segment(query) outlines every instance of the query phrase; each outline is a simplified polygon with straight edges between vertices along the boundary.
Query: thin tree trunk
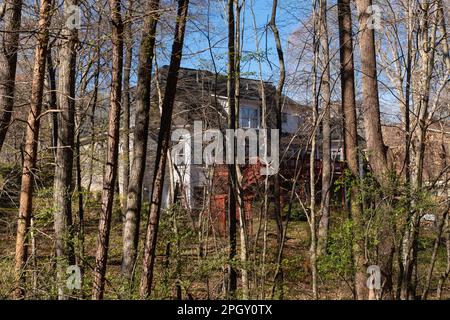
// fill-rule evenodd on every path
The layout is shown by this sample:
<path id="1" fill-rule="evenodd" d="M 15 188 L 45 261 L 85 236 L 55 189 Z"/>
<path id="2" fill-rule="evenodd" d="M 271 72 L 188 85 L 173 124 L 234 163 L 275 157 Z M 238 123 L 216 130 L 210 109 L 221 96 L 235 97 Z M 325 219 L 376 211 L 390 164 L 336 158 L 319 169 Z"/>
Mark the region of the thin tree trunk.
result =
<path id="1" fill-rule="evenodd" d="M 0 116 L 0 151 L 1 151 L 12 116 L 14 103 L 15 83 L 17 60 L 17 55 L 19 47 L 19 40 L 21 20 L 22 0 L 11 0 L 5 1 L 4 14 L 4 31 L 1 36 L 2 46 L 2 50 L 0 50 L 0 108 L 2 112 Z"/>
<path id="2" fill-rule="evenodd" d="M 93 277 L 93 286 L 92 299 L 103 299 L 105 280 L 105 276 L 109 245 L 109 238 L 112 215 L 117 174 L 120 122 L 123 57 L 123 27 L 121 15 L 121 0 L 109 0 L 110 14 L 112 29 L 112 72 L 108 133 L 107 152 L 101 204 L 101 209 L 95 266 Z"/>
<path id="3" fill-rule="evenodd" d="M 272 3 L 271 19 L 270 17 L 269 25 L 273 33 L 276 46 L 280 71 L 274 99 L 276 116 L 276 127 L 281 134 L 282 130 L 282 96 L 286 77 L 284 56 L 279 32 L 276 21 L 278 2 L 279 1 L 275 0 Z M 281 200 L 281 186 L 279 173 L 274 174 L 274 191 L 275 213 L 277 228 L 277 238 L 278 252 L 277 256 L 279 256 L 282 251 L 281 245 L 282 245 L 283 230 Z M 280 264 L 278 272 L 275 276 L 275 280 L 273 294 L 276 294 L 278 299 L 283 299 L 284 292 L 283 291 L 283 270 Z"/>
<path id="4" fill-rule="evenodd" d="M 167 153 L 169 146 L 173 107 L 176 93 L 178 78 L 178 74 L 181 62 L 183 45 L 189 4 L 189 0 L 179 0 L 178 5 L 177 16 L 174 39 L 172 47 L 171 57 L 166 84 L 165 92 L 163 101 L 162 110 L 156 155 L 154 176 L 152 186 L 152 191 L 148 222 L 145 242 L 143 260 L 143 267 L 140 285 L 140 297 L 145 298 L 149 297 L 151 290 L 156 250 L 157 236 L 161 207 L 161 203 L 167 157 Z"/>
<path id="5" fill-rule="evenodd" d="M 237 287 L 237 273 L 231 262 L 235 259 L 236 253 L 236 202 L 237 198 L 235 193 L 237 184 L 237 176 L 236 167 L 233 163 L 228 166 L 229 175 L 228 176 L 229 185 L 228 190 L 228 226 L 229 248 L 228 257 L 229 261 L 227 266 L 225 284 L 226 282 L 225 294 L 226 298 L 234 298 Z M 236 61 L 235 32 L 235 16 L 233 0 L 228 0 L 227 10 L 228 24 L 228 75 L 227 86 L 228 128 L 234 130 L 236 129 L 236 103 L 235 99 L 236 83 L 236 66 L 235 59 Z M 233 141 L 234 151 L 236 151 L 235 144 L 235 139 L 233 135 Z M 235 157 L 236 152 L 233 152 L 233 157 Z"/>
<path id="6" fill-rule="evenodd" d="M 65 291 L 66 266 L 75 264 L 73 243 L 72 216 L 71 202 L 73 187 L 72 180 L 75 113 L 75 76 L 76 54 L 76 45 L 78 41 L 78 34 L 77 29 L 71 29 L 64 27 L 61 33 L 62 37 L 61 46 L 59 53 L 60 57 L 59 71 L 58 94 L 59 111 L 58 116 L 58 137 L 56 157 L 55 162 L 54 195 L 53 199 L 54 205 L 54 216 L 55 242 L 57 270 L 57 281 L 58 297 L 60 300 L 68 298 Z M 65 2 L 65 7 L 74 6 L 78 5 L 78 0 L 69 0 Z"/>
<path id="7" fill-rule="evenodd" d="M 123 236 L 123 255 L 121 272 L 127 279 L 131 280 L 136 259 L 139 236 L 139 229 L 141 212 L 142 186 L 146 160 L 149 121 L 151 76 L 152 70 L 152 63 L 154 52 L 156 28 L 158 18 L 159 0 L 151 0 L 148 6 L 150 13 L 145 17 L 142 36 L 139 50 L 136 98 L 135 125 L 133 135 L 133 158 L 130 173 L 127 197 L 127 205 Z"/>
<path id="8" fill-rule="evenodd" d="M 327 12 L 327 0 L 320 0 L 320 16 L 319 21 L 320 27 L 320 38 L 319 40 L 322 51 L 321 60 L 320 58 L 322 74 L 321 80 L 322 102 L 321 101 L 323 115 L 322 122 L 322 179 L 321 202 L 321 216 L 319 221 L 318 234 L 318 255 L 323 255 L 326 251 L 328 237 L 329 217 L 330 213 L 331 173 L 331 135 L 330 112 L 330 101 L 331 97 L 330 86 L 330 61 L 328 39 Z"/>
<path id="9" fill-rule="evenodd" d="M 130 81 L 133 53 L 133 43 L 132 20 L 133 0 L 130 0 L 128 5 L 127 12 L 125 16 L 124 31 L 125 53 L 124 69 L 123 90 L 122 102 L 123 104 L 123 128 L 122 132 L 123 146 L 123 181 L 122 198 L 123 220 L 125 221 L 127 206 L 127 196 L 129 183 L 130 169 L 130 112 L 131 104 Z"/>
<path id="10" fill-rule="evenodd" d="M 418 28 L 418 40 L 420 69 L 415 75 L 414 85 L 415 85 L 414 97 L 415 103 L 416 126 L 417 146 L 415 152 L 415 172 L 413 182 L 416 193 L 420 191 L 422 187 L 426 138 L 426 134 L 428 127 L 429 101 L 431 80 L 434 67 L 434 58 L 436 34 L 438 22 L 439 11 L 435 11 L 435 15 L 432 21 L 431 14 L 432 9 L 430 0 L 426 0 L 422 6 L 422 10 Z M 416 270 L 419 231 L 420 225 L 420 213 L 416 210 L 410 214 L 405 236 L 406 238 L 403 243 L 403 278 L 401 284 L 400 298 L 404 300 L 411 299 L 415 299 L 416 292 L 416 281 L 413 277 Z M 433 24 L 430 29 L 430 22 Z"/>
<path id="11" fill-rule="evenodd" d="M 313 299 L 318 299 L 317 278 L 317 246 L 316 223 L 316 213 L 315 209 L 316 199 L 316 191 L 315 184 L 316 180 L 315 171 L 316 143 L 317 138 L 318 116 L 318 105 L 317 82 L 318 48 L 319 50 L 317 35 L 316 35 L 318 23 L 317 14 L 317 0 L 315 0 L 313 7 L 313 51 L 314 55 L 313 66 L 313 81 L 312 85 L 313 101 L 312 120 L 314 133 L 312 133 L 311 144 L 311 149 L 309 163 L 310 202 L 310 214 L 309 219 L 311 239 L 309 253 L 310 251 L 310 258 L 312 281 L 312 285 Z"/>
<path id="12" fill-rule="evenodd" d="M 353 54 L 353 36 L 350 0 L 338 0 L 338 7 L 339 29 L 340 56 L 340 68 L 341 88 L 342 110 L 344 121 L 344 147 L 346 163 L 352 175 L 352 179 L 359 179 L 358 147 L 357 122 L 355 95 L 354 61 Z M 350 190 L 350 214 L 355 226 L 354 237 L 352 246 L 353 262 L 355 270 L 354 282 L 356 298 L 360 300 L 367 299 L 368 293 L 366 283 L 363 228 L 362 213 L 362 206 L 358 199 L 358 190 L 356 186 Z"/>
<path id="13" fill-rule="evenodd" d="M 56 78 L 56 74 L 55 69 L 53 65 L 53 61 L 52 57 L 51 48 L 48 49 L 47 56 L 47 64 L 48 82 L 50 90 L 48 100 L 48 106 L 50 110 L 57 110 L 57 101 Z M 57 112 L 52 112 L 51 116 L 52 130 L 52 143 L 53 153 L 56 158 L 57 139 L 58 140 L 57 136 L 58 130 L 58 117 Z"/>
<path id="14" fill-rule="evenodd" d="M 24 298 L 25 294 L 25 288 L 23 284 L 24 276 L 24 269 L 27 261 L 28 249 L 28 240 L 27 240 L 32 214 L 33 185 L 36 166 L 38 144 L 44 84 L 45 78 L 45 68 L 49 37 L 49 28 L 51 17 L 51 0 L 42 0 L 40 10 L 40 16 L 38 26 L 38 36 L 34 62 L 30 110 L 28 117 L 25 140 L 24 156 L 19 207 L 19 214 L 17 226 L 15 265 L 16 289 L 14 293 L 15 298 Z"/>
<path id="15" fill-rule="evenodd" d="M 239 216 L 240 253 L 241 269 L 242 297 L 243 301 L 249 299 L 249 289 L 248 268 L 247 264 L 248 256 L 248 239 L 245 214 L 244 210 L 244 196 L 242 186 L 243 178 L 241 170 L 238 163 L 235 162 L 236 178 L 236 187 L 234 190 L 237 199 Z M 240 0 L 235 0 L 235 9 L 236 13 L 235 22 L 235 75 L 236 73 L 235 82 L 235 102 L 237 119 L 235 121 L 237 129 L 239 127 L 238 118 L 239 120 L 240 100 L 240 72 L 241 46 L 241 5 Z"/>

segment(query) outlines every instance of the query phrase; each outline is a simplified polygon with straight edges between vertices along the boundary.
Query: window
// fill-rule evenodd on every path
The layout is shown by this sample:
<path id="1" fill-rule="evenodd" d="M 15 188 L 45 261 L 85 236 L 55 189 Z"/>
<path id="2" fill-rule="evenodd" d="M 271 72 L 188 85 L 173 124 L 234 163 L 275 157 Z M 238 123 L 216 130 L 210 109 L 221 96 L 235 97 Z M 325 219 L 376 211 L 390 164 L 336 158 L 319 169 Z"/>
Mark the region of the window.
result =
<path id="1" fill-rule="evenodd" d="M 247 107 L 245 106 L 240 108 L 239 113 L 239 126 L 242 128 L 258 128 L 259 126 L 259 121 L 258 110 L 257 108 Z"/>
<path id="2" fill-rule="evenodd" d="M 288 114 L 283 112 L 282 115 L 282 122 L 283 124 L 287 124 L 288 120 Z"/>

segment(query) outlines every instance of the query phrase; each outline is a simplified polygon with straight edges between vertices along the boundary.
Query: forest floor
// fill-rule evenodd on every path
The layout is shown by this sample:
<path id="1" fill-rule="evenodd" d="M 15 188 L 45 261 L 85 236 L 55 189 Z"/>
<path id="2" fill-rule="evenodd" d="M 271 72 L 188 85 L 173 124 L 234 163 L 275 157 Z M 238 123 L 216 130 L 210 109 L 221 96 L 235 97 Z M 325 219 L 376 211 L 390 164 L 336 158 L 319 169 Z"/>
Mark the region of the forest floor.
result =
<path id="1" fill-rule="evenodd" d="M 152 299 L 173 299 L 176 295 L 177 284 L 181 285 L 183 298 L 202 299 L 216 299 L 221 297 L 223 278 L 223 268 L 227 255 L 227 240 L 209 228 L 207 236 L 203 237 L 203 257 L 199 257 L 198 233 L 193 231 L 192 224 L 186 217 L 179 217 L 176 230 L 170 215 L 162 216 L 159 235 L 156 266 Z M 30 256 L 26 271 L 30 295 L 27 296 L 32 299 L 52 299 L 56 297 L 54 276 L 55 264 L 54 258 L 52 213 L 46 200 L 36 200 L 34 232 L 36 251 Z M 310 267 L 308 260 L 309 238 L 309 227 L 306 221 L 290 221 L 286 239 L 282 266 L 284 273 L 284 299 L 312 299 Z M 122 225 L 121 214 L 116 211 L 112 224 L 107 270 L 106 299 L 131 299 L 138 298 L 138 287 L 140 276 L 142 250 L 146 224 L 145 216 L 141 224 L 140 250 L 135 272 L 135 280 L 131 286 L 123 280 L 120 273 L 122 244 Z M 251 276 L 250 283 L 251 292 L 257 294 L 251 298 L 270 298 L 272 279 L 275 266 L 276 231 L 274 220 L 269 220 L 267 232 L 266 259 L 263 268 L 262 259 L 263 246 L 262 227 L 257 247 L 254 240 L 249 242 L 249 261 L 246 266 Z M 336 253 L 319 264 L 319 286 L 321 299 L 352 299 L 351 280 L 351 271 L 347 266 L 347 261 Z M 15 229 L 17 208 L 0 208 L 0 299 L 9 298 L 13 287 L 13 264 L 15 245 Z M 90 298 L 91 270 L 94 264 L 99 209 L 97 200 L 92 199 L 86 205 L 85 220 L 84 259 L 83 263 L 85 275 L 81 294 L 77 294 L 78 298 Z M 420 247 L 419 256 L 419 284 L 423 282 L 430 259 L 429 255 L 421 252 L 432 252 L 428 249 L 433 246 L 434 238 L 426 233 L 421 235 Z M 443 247 L 439 252 L 431 288 L 436 288 L 439 275 L 445 270 L 446 255 Z M 257 221 L 252 228 L 253 240 L 258 228 Z M 449 297 L 450 288 L 447 281 L 445 296 Z M 236 265 L 238 270 L 242 266 L 237 260 Z M 262 269 L 267 276 L 264 279 Z M 430 298 L 435 294 L 432 290 Z"/>

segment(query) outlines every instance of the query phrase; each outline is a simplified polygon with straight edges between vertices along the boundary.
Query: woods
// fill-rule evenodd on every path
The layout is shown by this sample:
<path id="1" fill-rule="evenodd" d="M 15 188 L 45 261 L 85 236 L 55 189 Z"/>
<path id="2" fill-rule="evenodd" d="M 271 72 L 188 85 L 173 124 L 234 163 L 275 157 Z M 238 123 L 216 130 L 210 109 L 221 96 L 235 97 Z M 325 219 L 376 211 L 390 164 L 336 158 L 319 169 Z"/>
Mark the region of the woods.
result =
<path id="1" fill-rule="evenodd" d="M 100 300 L 104 299 L 207 300 L 284 300 L 442 300 L 450 298 L 450 187 L 450 105 L 449 2 L 445 0 L 317 0 L 306 2 L 290 0 L 178 0 L 28 1 L 6 0 L 0 6 L 0 299 Z"/>

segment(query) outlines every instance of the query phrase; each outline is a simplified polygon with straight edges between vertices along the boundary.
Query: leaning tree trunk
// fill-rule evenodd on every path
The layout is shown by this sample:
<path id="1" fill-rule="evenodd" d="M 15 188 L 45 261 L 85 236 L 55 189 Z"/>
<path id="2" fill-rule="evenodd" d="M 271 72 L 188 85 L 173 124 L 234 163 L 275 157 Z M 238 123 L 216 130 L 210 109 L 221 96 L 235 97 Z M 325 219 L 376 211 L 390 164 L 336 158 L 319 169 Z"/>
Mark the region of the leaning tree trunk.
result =
<path id="1" fill-rule="evenodd" d="M 51 17 L 51 0 L 43 0 L 41 3 L 38 30 L 37 47 L 36 45 L 31 94 L 31 105 L 27 123 L 24 152 L 24 160 L 22 174 L 21 189 L 19 205 L 19 216 L 17 226 L 15 265 L 16 289 L 14 294 L 16 298 L 23 298 L 25 295 L 25 290 L 23 285 L 24 273 L 24 269 L 27 259 L 28 244 L 27 237 L 32 216 L 32 206 L 34 175 L 35 175 L 40 124 L 40 118 L 42 106 L 43 92 L 45 77 L 45 68 L 49 37 L 49 28 Z"/>
<path id="2" fill-rule="evenodd" d="M 340 56 L 340 69 L 342 110 L 344 121 L 344 142 L 345 160 L 353 179 L 359 179 L 358 148 L 357 121 L 355 95 L 355 86 L 353 48 L 353 36 L 350 0 L 339 0 L 338 5 Z M 366 299 L 368 295 L 366 284 L 363 228 L 362 213 L 362 206 L 358 199 L 358 190 L 356 184 L 350 191 L 350 215 L 355 225 L 354 237 L 352 248 L 353 258 L 355 270 L 355 277 L 354 282 L 356 299 Z"/>
<path id="3" fill-rule="evenodd" d="M 97 248 L 95 266 L 93 276 L 93 287 L 92 298 L 96 300 L 103 298 L 105 282 L 105 276 L 109 245 L 109 238 L 112 215 L 117 174 L 120 122 L 122 79 L 123 55 L 123 27 L 121 15 L 121 0 L 109 0 L 110 15 L 112 30 L 112 74 L 110 100 L 107 151 L 102 194 L 100 220 L 99 222 Z"/>
<path id="4" fill-rule="evenodd" d="M 135 121 L 133 143 L 133 158 L 131 167 L 127 197 L 127 207 L 125 217 L 123 236 L 123 254 L 121 272 L 127 279 L 131 280 L 136 259 L 138 245 L 141 210 L 142 188 L 146 159 L 149 121 L 150 99 L 150 91 L 152 72 L 152 64 L 154 53 L 156 27 L 158 18 L 157 11 L 159 7 L 159 0 L 151 0 L 148 6 L 150 13 L 145 17 L 139 52 L 137 79 Z"/>
<path id="5" fill-rule="evenodd" d="M 67 299 L 65 289 L 66 267 L 75 263 L 73 242 L 72 217 L 72 200 L 71 202 L 73 187 L 72 180 L 73 158 L 74 135 L 75 119 L 75 84 L 76 46 L 78 42 L 78 33 L 76 28 L 70 28 L 66 25 L 61 32 L 61 45 L 59 53 L 59 70 L 58 93 L 59 112 L 58 115 L 58 137 L 55 163 L 54 194 L 53 198 L 54 209 L 55 246 L 56 254 L 58 299 Z M 78 0 L 69 0 L 65 2 L 65 7 L 74 6 L 78 5 Z M 66 14 L 66 21 L 70 18 L 70 14 Z"/>
<path id="6" fill-rule="evenodd" d="M 22 0 L 10 0 L 6 2 L 4 12 L 4 26 L 1 38 L 2 44 L 0 52 L 0 108 L 2 112 L 0 116 L 0 151 L 1 151 L 12 116 L 14 102 L 15 82 L 17 60 L 17 56 L 19 45 L 19 41 L 21 18 Z"/>
<path id="7" fill-rule="evenodd" d="M 331 146 L 330 101 L 331 97 L 330 86 L 330 61 L 328 39 L 327 12 L 327 0 L 320 0 L 320 16 L 319 20 L 320 38 L 319 40 L 322 51 L 321 60 L 320 58 L 322 74 L 321 80 L 322 102 L 321 101 L 323 115 L 322 122 L 322 153 L 323 157 L 322 164 L 321 216 L 320 216 L 318 232 L 318 255 L 324 254 L 327 246 L 329 221 L 330 210 L 331 176 Z"/>
<path id="8" fill-rule="evenodd" d="M 162 194 L 164 182 L 167 153 L 169 147 L 173 108 L 177 86 L 178 78 L 178 73 L 180 68 L 185 31 L 189 2 L 189 0 L 179 0 L 178 5 L 177 16 L 174 39 L 172 49 L 170 62 L 162 107 L 162 110 L 156 155 L 154 176 L 152 186 L 152 192 L 143 257 L 143 267 L 140 285 L 140 298 L 146 298 L 150 295 L 153 276 L 157 240 L 157 236 L 161 206 Z"/>

